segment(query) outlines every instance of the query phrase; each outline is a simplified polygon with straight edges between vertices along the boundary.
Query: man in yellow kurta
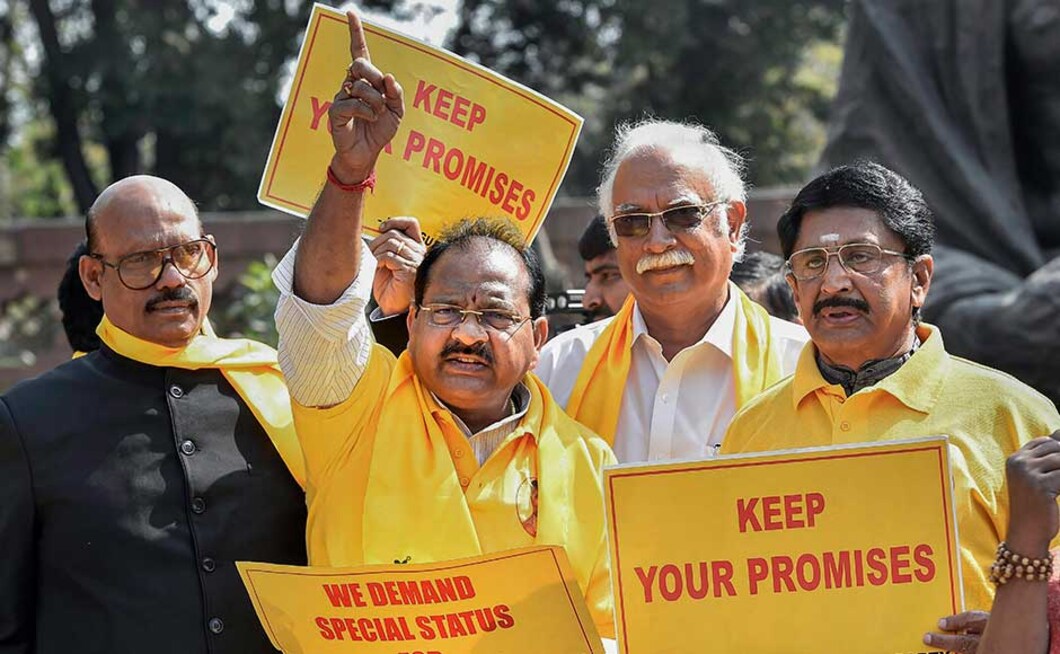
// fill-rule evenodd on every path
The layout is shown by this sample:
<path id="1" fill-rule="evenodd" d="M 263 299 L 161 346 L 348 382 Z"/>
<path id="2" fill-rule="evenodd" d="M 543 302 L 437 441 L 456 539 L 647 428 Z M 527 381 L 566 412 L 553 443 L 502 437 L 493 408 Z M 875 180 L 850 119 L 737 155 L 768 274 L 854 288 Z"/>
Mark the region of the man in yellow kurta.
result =
<path id="1" fill-rule="evenodd" d="M 802 352 L 794 375 L 764 392 L 736 415 L 727 433 L 723 453 L 736 453 L 890 440 L 940 434 L 950 437 L 966 602 L 967 608 L 989 610 L 993 593 L 988 570 L 1007 525 L 1008 501 L 1005 492 L 1005 459 L 1029 440 L 1060 429 L 1060 416 L 1049 399 L 1004 373 L 947 354 L 939 329 L 919 322 L 918 314 L 930 287 L 933 265 L 930 254 L 934 233 L 933 219 L 919 192 L 897 174 L 875 164 L 861 163 L 828 172 L 802 189 L 778 224 L 789 283 L 812 341 Z M 884 493 L 887 485 L 902 480 L 878 480 Z"/>
<path id="2" fill-rule="evenodd" d="M 368 248 L 361 243 L 363 196 L 374 184 L 374 162 L 396 132 L 404 110 L 401 87 L 370 64 L 359 21 L 350 13 L 352 66 L 328 114 L 335 151 L 324 185 L 303 236 L 273 274 L 282 295 L 277 310 L 281 363 L 292 393 L 296 427 L 307 462 L 309 514 L 307 537 L 311 564 L 330 566 L 433 562 L 537 544 L 564 546 L 602 636 L 614 634 L 601 479 L 602 467 L 615 461 L 605 442 L 565 414 L 542 383 L 529 373 L 546 338 L 544 274 L 516 228 L 505 221 L 466 221 L 454 227 L 425 252 L 415 219 L 391 219 Z M 397 359 L 373 341 L 363 310 L 372 285 L 382 306 L 408 305 L 409 349 Z M 390 194 L 409 189 L 379 189 Z"/>

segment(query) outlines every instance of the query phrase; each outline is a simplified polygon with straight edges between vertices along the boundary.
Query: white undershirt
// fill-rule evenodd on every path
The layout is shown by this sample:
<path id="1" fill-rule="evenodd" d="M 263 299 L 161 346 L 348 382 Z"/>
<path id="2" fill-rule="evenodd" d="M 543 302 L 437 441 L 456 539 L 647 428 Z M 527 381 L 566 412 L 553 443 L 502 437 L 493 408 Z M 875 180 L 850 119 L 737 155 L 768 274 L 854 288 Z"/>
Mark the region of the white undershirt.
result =
<path id="1" fill-rule="evenodd" d="M 736 410 L 732 350 L 735 310 L 731 298 L 706 334 L 696 343 L 682 350 L 668 363 L 663 356 L 661 344 L 649 334 L 639 307 L 634 307 L 632 359 L 622 400 L 614 445 L 615 454 L 621 463 L 709 457 L 715 453 Z M 588 351 L 609 323 L 609 319 L 580 327 L 560 335 L 544 347 L 536 372 L 547 385 L 558 403 L 566 406 Z M 801 326 L 771 317 L 772 331 L 781 351 L 784 375 L 793 373 L 808 335 Z"/>

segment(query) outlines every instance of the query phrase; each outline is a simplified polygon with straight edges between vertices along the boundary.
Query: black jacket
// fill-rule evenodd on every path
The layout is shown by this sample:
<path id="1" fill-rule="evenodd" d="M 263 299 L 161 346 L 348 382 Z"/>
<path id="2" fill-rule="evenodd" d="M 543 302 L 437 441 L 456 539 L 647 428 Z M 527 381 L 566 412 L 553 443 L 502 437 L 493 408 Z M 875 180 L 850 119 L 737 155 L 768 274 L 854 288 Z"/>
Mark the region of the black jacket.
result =
<path id="1" fill-rule="evenodd" d="M 237 559 L 305 565 L 305 497 L 250 410 L 217 370 L 190 371 L 141 365 L 104 348 L 14 387 L 0 402 L 0 654 L 24 653 L 177 654 L 274 652 L 262 631 L 234 565 Z"/>

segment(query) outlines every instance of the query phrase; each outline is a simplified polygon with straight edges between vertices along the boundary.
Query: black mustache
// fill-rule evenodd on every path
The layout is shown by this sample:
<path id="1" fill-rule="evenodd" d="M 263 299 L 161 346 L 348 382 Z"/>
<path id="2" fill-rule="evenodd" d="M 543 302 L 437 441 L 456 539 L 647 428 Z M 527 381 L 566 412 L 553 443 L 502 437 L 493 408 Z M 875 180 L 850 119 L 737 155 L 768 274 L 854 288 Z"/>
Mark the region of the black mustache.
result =
<path id="1" fill-rule="evenodd" d="M 491 366 L 493 363 L 493 357 L 490 348 L 485 342 L 481 342 L 470 345 L 466 345 L 457 341 L 452 341 L 443 348 L 440 355 L 443 359 L 453 355 L 464 355 L 473 356 L 481 359 Z"/>
<path id="2" fill-rule="evenodd" d="M 823 309 L 830 308 L 849 307 L 866 313 L 870 313 L 870 308 L 867 302 L 861 299 L 844 297 L 831 297 L 816 302 L 813 307 L 813 314 L 818 315 Z"/>
<path id="3" fill-rule="evenodd" d="M 183 286 L 178 288 L 167 288 L 162 293 L 148 301 L 145 306 L 145 311 L 150 312 L 156 310 L 157 306 L 163 302 L 184 301 L 190 301 L 194 306 L 198 306 L 198 300 L 196 295 L 190 287 Z"/>

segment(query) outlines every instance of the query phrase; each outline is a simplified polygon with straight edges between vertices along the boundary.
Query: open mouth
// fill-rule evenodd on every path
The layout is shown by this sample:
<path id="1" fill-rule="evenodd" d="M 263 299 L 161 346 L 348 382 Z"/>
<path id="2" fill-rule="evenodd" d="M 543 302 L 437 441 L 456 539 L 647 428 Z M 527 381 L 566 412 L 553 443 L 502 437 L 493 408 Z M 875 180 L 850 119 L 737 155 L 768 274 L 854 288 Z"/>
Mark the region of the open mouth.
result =
<path id="1" fill-rule="evenodd" d="M 149 312 L 153 313 L 172 314 L 177 314 L 191 312 L 194 306 L 194 302 L 180 301 L 166 301 L 156 303 L 149 308 Z"/>
<path id="2" fill-rule="evenodd" d="M 479 372 L 489 368 L 489 364 L 484 359 L 471 355 L 462 354 L 446 357 L 444 360 L 446 365 L 452 369 L 465 372 Z"/>
<path id="3" fill-rule="evenodd" d="M 821 318 L 830 323 L 838 325 L 843 325 L 852 323 L 860 319 L 864 315 L 861 311 L 853 308 L 852 307 L 829 307 L 824 309 L 819 312 Z"/>

